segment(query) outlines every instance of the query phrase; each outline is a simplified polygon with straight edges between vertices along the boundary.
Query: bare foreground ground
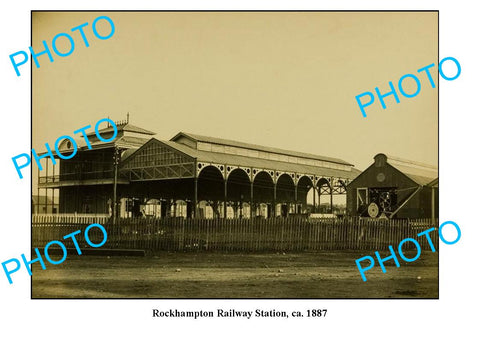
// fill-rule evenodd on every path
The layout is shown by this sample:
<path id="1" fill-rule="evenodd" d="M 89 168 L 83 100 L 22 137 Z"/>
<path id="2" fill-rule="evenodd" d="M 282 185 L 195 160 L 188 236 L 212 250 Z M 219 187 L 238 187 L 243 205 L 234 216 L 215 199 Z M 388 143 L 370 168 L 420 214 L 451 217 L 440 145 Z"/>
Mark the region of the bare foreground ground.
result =
<path id="1" fill-rule="evenodd" d="M 373 252 L 347 252 L 283 253 L 274 253 L 254 254 L 193 252 L 187 253 L 177 253 L 161 252 L 147 257 L 93 256 L 77 256 L 69 255 L 63 264 L 55 266 L 47 263 L 47 269 L 42 271 L 38 263 L 33 265 L 32 288 L 32 298 L 438 298 L 438 253 L 422 252 L 421 256 L 416 262 L 406 263 L 400 260 L 401 267 L 397 268 L 393 261 L 386 262 L 387 273 L 384 274 L 378 266 L 366 273 L 367 281 L 363 283 L 354 260 L 366 255 L 374 256 Z M 405 254 L 411 258 L 415 255 Z"/>

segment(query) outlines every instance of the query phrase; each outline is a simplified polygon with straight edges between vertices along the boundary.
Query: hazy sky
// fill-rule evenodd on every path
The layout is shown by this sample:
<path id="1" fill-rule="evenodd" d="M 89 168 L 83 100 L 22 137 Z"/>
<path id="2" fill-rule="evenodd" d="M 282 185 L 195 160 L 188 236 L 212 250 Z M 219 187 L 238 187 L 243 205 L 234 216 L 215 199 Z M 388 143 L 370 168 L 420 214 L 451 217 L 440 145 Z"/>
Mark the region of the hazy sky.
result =
<path id="1" fill-rule="evenodd" d="M 45 55 L 39 57 L 41 68 L 33 67 L 33 148 L 43 152 L 45 141 L 53 145 L 56 138 L 108 116 L 115 120 L 125 119 L 130 111 L 130 123 L 157 132 L 158 139 L 169 139 L 180 131 L 188 132 L 340 158 L 353 163 L 361 170 L 372 164 L 374 155 L 380 152 L 437 165 L 438 139 L 438 87 L 434 90 L 421 74 L 422 88 L 418 96 L 410 99 L 400 96 L 401 104 L 396 104 L 392 96 L 386 98 L 387 109 L 383 110 L 378 102 L 366 109 L 368 117 L 363 119 L 354 96 L 378 87 L 384 92 L 388 91 L 388 80 L 397 84 L 400 77 L 407 73 L 417 74 L 419 68 L 438 61 L 438 42 L 437 13 L 287 12 L 194 12 L 106 13 L 115 23 L 116 32 L 109 40 L 99 40 L 92 34 L 91 23 L 102 13 L 94 12 L 53 13 L 32 13 L 33 49 L 40 51 L 42 39 L 51 44 L 53 37 L 85 22 L 90 23 L 84 30 L 91 46 L 86 48 L 78 33 L 71 33 L 76 43 L 74 54 L 64 58 L 54 55 L 55 61 L 51 64 Z M 108 27 L 103 21 L 98 30 L 108 33 Z M 62 46 L 60 38 L 58 46 L 60 50 L 68 50 L 68 45 Z M 437 71 L 434 67 L 434 81 L 438 86 Z"/>

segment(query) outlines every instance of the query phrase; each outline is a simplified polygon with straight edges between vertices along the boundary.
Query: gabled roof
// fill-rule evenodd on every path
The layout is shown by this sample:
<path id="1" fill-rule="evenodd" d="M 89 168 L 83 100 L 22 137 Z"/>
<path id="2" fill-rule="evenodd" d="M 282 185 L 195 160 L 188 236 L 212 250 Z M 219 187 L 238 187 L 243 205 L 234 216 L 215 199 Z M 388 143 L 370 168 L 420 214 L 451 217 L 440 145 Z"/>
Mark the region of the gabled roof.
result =
<path id="1" fill-rule="evenodd" d="M 401 172 L 415 182 L 420 185 L 426 185 L 438 178 L 438 168 L 435 166 L 429 164 L 408 160 L 393 156 L 387 154 L 387 163 Z"/>
<path id="2" fill-rule="evenodd" d="M 418 169 L 417 169 L 409 167 L 396 165 L 393 165 L 389 163 L 390 165 L 398 170 L 415 182 L 420 185 L 426 185 L 438 178 L 438 173 L 430 172 L 420 172 L 419 174 Z"/>
<path id="3" fill-rule="evenodd" d="M 290 156 L 294 156 L 298 157 L 331 162 L 340 164 L 349 165 L 353 166 L 353 164 L 340 159 L 317 155 L 313 154 L 270 147 L 253 144 L 231 140 L 205 136 L 189 133 L 184 132 L 180 132 L 169 140 L 173 142 L 177 141 L 180 137 L 184 137 L 191 140 L 195 142 L 202 142 L 236 147 L 280 154 Z"/>
<path id="4" fill-rule="evenodd" d="M 361 172 L 352 168 L 351 171 L 299 164 L 252 157 L 198 150 L 173 141 L 163 141 L 152 138 L 148 143 L 154 142 L 164 144 L 177 151 L 193 158 L 200 162 L 210 163 L 225 164 L 233 166 L 253 167 L 255 168 L 275 170 L 279 171 L 309 174 L 325 177 L 335 177 L 349 179 L 354 178 Z M 126 161 L 130 158 L 135 156 L 135 151 L 122 158 L 122 162 Z M 140 152 L 141 148 L 136 151 Z"/>
<path id="5" fill-rule="evenodd" d="M 155 133 L 131 124 L 125 121 L 125 122 L 116 124 L 117 128 L 117 136 L 112 142 L 103 142 L 97 138 L 89 139 L 89 142 L 92 150 L 110 148 L 117 146 L 121 148 L 138 148 L 147 142 Z M 79 151 L 84 151 L 89 149 L 83 136 L 74 135 L 74 139 Z M 60 152 L 65 153 L 73 151 L 73 147 L 68 147 L 68 140 L 64 140 L 60 143 L 59 148 Z M 109 126 L 98 130 L 100 135 L 114 132 L 112 126 Z M 96 131 L 92 128 L 92 132 L 87 133 L 87 137 L 96 136 Z M 125 132 L 133 132 L 134 134 L 125 135 Z M 56 156 L 56 151 L 52 149 L 52 153 Z M 46 151 L 39 154 L 41 156 L 46 154 Z"/>
<path id="6" fill-rule="evenodd" d="M 157 134 L 153 132 L 136 126 L 129 123 L 125 123 L 127 124 L 121 124 L 117 125 L 117 133 L 121 131 L 135 132 L 136 133 L 148 135 L 153 135 Z M 112 132 L 114 127 L 110 126 L 99 130 L 98 131 L 100 134 L 104 132 Z M 95 131 L 91 132 L 86 135 L 89 136 L 95 135 Z"/>
<path id="7" fill-rule="evenodd" d="M 377 158 L 381 157 L 385 161 L 387 165 L 395 169 L 415 183 L 420 186 L 435 185 L 435 182 L 438 188 L 438 168 L 435 166 L 427 164 L 409 160 L 402 159 L 394 156 L 388 156 L 381 153 L 374 156 L 375 162 L 362 172 L 362 174 L 368 172 L 372 168 L 376 167 Z M 347 185 L 351 186 L 362 176 L 359 176 Z"/>
<path id="8" fill-rule="evenodd" d="M 121 136 L 114 139 L 116 140 L 110 142 L 94 141 L 90 142 L 92 150 L 106 149 L 116 147 L 129 149 L 131 148 L 136 149 L 145 144 L 149 140 L 146 135 L 145 138 L 142 138 L 130 136 Z M 77 152 L 78 151 L 87 151 L 89 150 L 83 137 L 74 138 L 78 148 Z M 64 147 L 64 140 L 60 145 L 60 152 L 63 154 L 69 153 L 73 151 L 73 148 Z M 54 148 L 51 153 L 56 157 L 56 152 Z M 44 155 L 48 152 L 44 152 L 37 154 L 40 156 Z"/>

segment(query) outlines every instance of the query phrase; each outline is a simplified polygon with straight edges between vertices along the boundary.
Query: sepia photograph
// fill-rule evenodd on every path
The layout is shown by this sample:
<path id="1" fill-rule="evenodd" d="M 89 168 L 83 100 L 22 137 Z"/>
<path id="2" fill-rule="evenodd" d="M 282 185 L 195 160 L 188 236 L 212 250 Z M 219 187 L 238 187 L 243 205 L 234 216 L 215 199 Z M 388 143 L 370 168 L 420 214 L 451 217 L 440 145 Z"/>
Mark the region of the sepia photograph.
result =
<path id="1" fill-rule="evenodd" d="M 31 11 L 31 89 L 32 93 L 31 220 L 32 257 L 39 254 L 43 261 L 32 262 L 31 295 L 33 299 L 394 299 L 439 299 L 439 96 L 439 12 L 433 11 Z M 30 176 L 20 156 L 15 164 L 19 176 Z M 15 72 L 23 70 L 18 56 Z M 455 65 L 451 59 L 444 62 L 443 67 Z"/>

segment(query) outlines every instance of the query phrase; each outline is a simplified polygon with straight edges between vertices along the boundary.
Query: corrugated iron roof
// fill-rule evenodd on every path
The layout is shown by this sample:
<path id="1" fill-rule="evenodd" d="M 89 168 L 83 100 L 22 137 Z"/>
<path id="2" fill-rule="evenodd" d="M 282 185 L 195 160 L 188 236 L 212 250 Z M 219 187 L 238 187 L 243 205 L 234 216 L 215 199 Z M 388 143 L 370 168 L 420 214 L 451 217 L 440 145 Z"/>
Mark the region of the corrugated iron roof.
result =
<path id="1" fill-rule="evenodd" d="M 276 148 L 253 144 L 237 141 L 205 136 L 189 133 L 184 132 L 180 132 L 170 139 L 170 141 L 176 141 L 179 137 L 183 136 L 197 142 L 203 142 L 236 147 L 262 151 L 267 152 L 276 153 L 284 155 L 293 156 L 312 159 L 331 162 L 347 165 L 354 165 L 350 163 L 340 159 L 323 156 L 307 153 Z"/>
<path id="2" fill-rule="evenodd" d="M 404 159 L 393 156 L 387 156 L 387 163 L 403 173 L 404 174 L 419 185 L 427 185 L 431 182 L 438 178 L 438 169 L 436 166 L 419 162 Z"/>
<path id="3" fill-rule="evenodd" d="M 406 166 L 407 166 L 430 169 L 434 171 L 438 171 L 438 167 L 437 166 L 421 162 L 406 159 L 391 155 L 387 154 L 385 154 L 389 163 L 392 164 L 402 164 Z"/>
<path id="4" fill-rule="evenodd" d="M 96 150 L 100 149 L 111 148 L 117 146 L 121 148 L 125 148 L 129 149 L 132 148 L 135 150 L 139 147 L 145 144 L 150 139 L 128 136 L 121 136 L 110 142 L 94 141 L 90 142 L 92 150 Z M 77 143 L 78 151 L 87 151 L 89 150 L 84 139 L 85 138 L 75 138 L 75 142 Z M 63 154 L 66 154 L 72 152 L 74 148 L 63 148 L 59 151 Z M 53 155 L 57 155 L 55 149 L 52 150 Z M 40 156 L 44 155 L 47 153 L 45 152 L 37 154 Z"/>
<path id="5" fill-rule="evenodd" d="M 381 153 L 375 156 L 374 159 L 381 155 L 386 157 L 386 163 L 390 166 L 394 168 L 406 176 L 418 185 L 423 186 L 438 186 L 438 170 L 436 166 L 431 165 L 414 161 L 407 160 L 392 156 L 387 156 Z M 361 173 L 369 171 L 369 169 L 375 167 L 375 162 L 366 169 Z M 355 183 L 352 181 L 347 185 L 352 185 Z"/>
<path id="6" fill-rule="evenodd" d="M 137 133 L 149 135 L 153 135 L 157 134 L 153 132 L 136 126 L 129 123 L 121 125 L 117 125 L 117 132 L 122 131 L 134 132 Z M 98 130 L 99 134 L 106 132 L 112 132 L 114 127 L 110 126 L 109 127 Z M 95 131 L 88 133 L 87 136 L 90 136 L 95 135 Z"/>
<path id="7" fill-rule="evenodd" d="M 113 142 L 119 146 L 130 147 L 139 147 L 146 143 L 149 139 L 148 138 L 144 138 L 129 136 L 123 136 L 119 139 L 117 139 Z"/>
<path id="8" fill-rule="evenodd" d="M 430 175 L 426 176 L 413 173 L 416 169 L 406 167 L 402 167 L 397 165 L 391 165 L 395 168 L 400 171 L 405 175 L 415 182 L 420 185 L 426 185 L 428 184 L 437 178 L 438 178 L 438 174 L 433 173 Z"/>
<path id="9" fill-rule="evenodd" d="M 309 165 L 298 164 L 272 160 L 236 155 L 220 153 L 208 151 L 203 151 L 191 148 L 185 145 L 171 141 L 160 141 L 156 139 L 159 142 L 167 145 L 189 156 L 194 158 L 198 161 L 209 163 L 226 164 L 234 166 L 255 167 L 255 168 L 276 170 L 280 171 L 310 174 L 325 177 L 333 177 L 351 179 L 355 178 L 361 171 L 352 168 L 352 171 L 348 171 L 321 167 Z"/>

